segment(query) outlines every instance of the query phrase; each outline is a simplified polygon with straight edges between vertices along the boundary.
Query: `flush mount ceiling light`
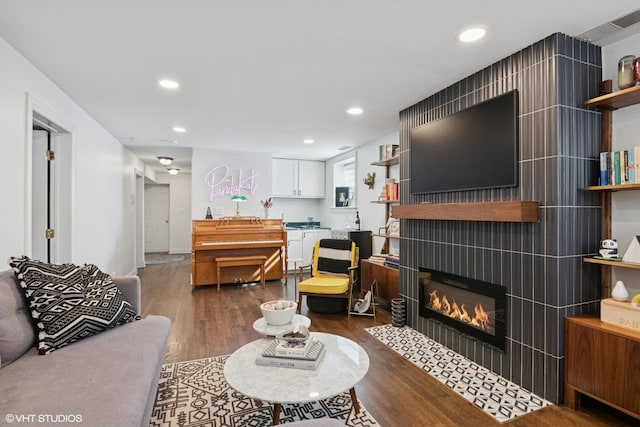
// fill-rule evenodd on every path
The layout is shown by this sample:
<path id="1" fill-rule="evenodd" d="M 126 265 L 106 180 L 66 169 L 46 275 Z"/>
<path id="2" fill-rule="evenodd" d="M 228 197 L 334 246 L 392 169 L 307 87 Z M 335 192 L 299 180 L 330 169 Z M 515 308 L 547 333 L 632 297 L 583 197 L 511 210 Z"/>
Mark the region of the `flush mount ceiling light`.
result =
<path id="1" fill-rule="evenodd" d="M 312 139 L 305 139 L 302 141 L 306 144 L 313 144 L 315 141 Z"/>
<path id="2" fill-rule="evenodd" d="M 170 165 L 173 161 L 173 158 L 167 157 L 161 156 L 163 157 L 158 157 L 158 161 L 163 165 L 166 166 Z"/>
<path id="3" fill-rule="evenodd" d="M 160 86 L 167 89 L 177 89 L 179 86 L 178 82 L 172 80 L 166 79 L 162 79 L 158 81 L 159 86 Z"/>
<path id="4" fill-rule="evenodd" d="M 171 129 L 175 132 L 178 133 L 182 133 L 186 132 L 186 128 L 179 126 L 175 126 Z"/>
<path id="5" fill-rule="evenodd" d="M 464 31 L 460 33 L 458 37 L 459 41 L 467 43 L 472 42 L 479 40 L 485 36 L 486 30 L 477 26 L 476 28 L 471 28 Z"/>
<path id="6" fill-rule="evenodd" d="M 179 173 L 179 169 L 177 168 L 168 168 L 167 170 L 170 175 L 177 175 Z"/>
<path id="7" fill-rule="evenodd" d="M 347 112 L 350 115 L 360 115 L 363 113 L 363 109 L 359 107 L 352 107 L 348 109 Z"/>

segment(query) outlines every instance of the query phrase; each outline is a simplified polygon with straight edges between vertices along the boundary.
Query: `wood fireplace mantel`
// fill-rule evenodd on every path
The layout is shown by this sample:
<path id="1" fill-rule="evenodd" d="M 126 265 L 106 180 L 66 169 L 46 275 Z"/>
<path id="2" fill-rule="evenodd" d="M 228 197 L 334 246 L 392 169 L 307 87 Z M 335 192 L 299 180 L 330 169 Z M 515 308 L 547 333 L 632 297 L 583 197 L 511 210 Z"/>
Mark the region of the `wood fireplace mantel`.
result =
<path id="1" fill-rule="evenodd" d="M 502 201 L 498 202 L 478 202 L 437 204 L 425 203 L 414 205 L 399 205 L 393 207 L 392 214 L 393 218 L 413 219 L 448 220 L 473 221 L 508 222 L 539 222 L 539 202 L 533 201 Z"/>

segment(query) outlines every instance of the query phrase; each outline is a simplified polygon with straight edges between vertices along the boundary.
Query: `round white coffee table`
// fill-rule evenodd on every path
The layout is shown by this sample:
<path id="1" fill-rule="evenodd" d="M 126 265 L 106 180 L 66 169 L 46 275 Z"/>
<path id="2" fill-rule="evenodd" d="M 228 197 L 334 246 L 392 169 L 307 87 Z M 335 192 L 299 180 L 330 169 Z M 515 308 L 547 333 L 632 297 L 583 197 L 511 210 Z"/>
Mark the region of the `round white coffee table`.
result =
<path id="1" fill-rule="evenodd" d="M 311 336 L 323 342 L 326 348 L 324 358 L 317 370 L 312 370 L 256 365 L 255 360 L 272 341 L 270 338 L 260 339 L 245 345 L 230 355 L 225 364 L 224 371 L 224 378 L 232 388 L 249 397 L 274 404 L 273 419 L 274 426 L 279 423 L 281 403 L 301 403 L 324 399 L 349 390 L 351 395 L 353 408 L 357 414 L 360 410 L 354 387 L 365 375 L 369 368 L 369 358 L 365 350 L 352 340 L 332 334 L 312 332 Z"/>
<path id="2" fill-rule="evenodd" d="M 275 336 L 282 333 L 286 332 L 296 325 L 302 325 L 308 328 L 311 324 L 311 320 L 307 317 L 303 315 L 295 314 L 291 322 L 285 325 L 271 325 L 267 324 L 265 319 L 263 318 L 258 319 L 253 323 L 253 327 L 255 331 L 263 335 L 270 336 Z"/>

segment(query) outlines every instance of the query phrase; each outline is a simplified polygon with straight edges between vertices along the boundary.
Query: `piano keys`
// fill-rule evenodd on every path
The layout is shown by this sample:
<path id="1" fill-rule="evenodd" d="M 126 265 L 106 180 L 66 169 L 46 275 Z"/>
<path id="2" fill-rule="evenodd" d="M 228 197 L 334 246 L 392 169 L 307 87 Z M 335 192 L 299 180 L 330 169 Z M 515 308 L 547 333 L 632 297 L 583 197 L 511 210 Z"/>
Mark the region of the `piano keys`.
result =
<path id="1" fill-rule="evenodd" d="M 206 220 L 192 220 L 192 231 L 191 284 L 193 288 L 203 285 L 215 285 L 217 281 L 217 271 L 216 258 L 227 257 L 254 256 L 258 255 L 267 257 L 265 265 L 265 280 L 279 280 L 285 275 L 283 266 L 287 256 L 287 234 L 281 219 L 262 219 L 255 217 L 225 217 L 220 219 Z M 240 266 L 221 269 L 221 283 L 235 283 L 254 282 L 260 280 L 260 271 L 258 266 Z"/>

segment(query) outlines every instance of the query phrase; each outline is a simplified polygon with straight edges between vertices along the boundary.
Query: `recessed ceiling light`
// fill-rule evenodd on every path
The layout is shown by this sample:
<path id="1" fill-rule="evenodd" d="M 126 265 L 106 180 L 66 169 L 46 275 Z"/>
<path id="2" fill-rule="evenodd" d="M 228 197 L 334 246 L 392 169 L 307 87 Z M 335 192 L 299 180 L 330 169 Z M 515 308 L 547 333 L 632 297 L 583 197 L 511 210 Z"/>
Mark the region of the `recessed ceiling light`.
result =
<path id="1" fill-rule="evenodd" d="M 478 28 L 471 28 L 464 31 L 457 37 L 462 42 L 473 42 L 478 40 L 484 37 L 486 33 L 485 29 L 477 27 Z"/>
<path id="2" fill-rule="evenodd" d="M 161 164 L 166 166 L 171 164 L 173 162 L 173 158 L 162 156 L 157 158 L 159 159 L 158 160 Z"/>
<path id="3" fill-rule="evenodd" d="M 179 126 L 175 126 L 171 129 L 175 132 L 178 133 L 182 133 L 186 132 L 186 129 L 183 127 Z"/>
<path id="4" fill-rule="evenodd" d="M 167 170 L 170 175 L 177 175 L 179 173 L 179 169 L 177 168 L 168 168 Z"/>
<path id="5" fill-rule="evenodd" d="M 175 81 L 167 79 L 161 79 L 163 80 L 159 80 L 158 83 L 161 87 L 168 89 L 175 89 L 179 87 L 179 83 Z"/>
<path id="6" fill-rule="evenodd" d="M 312 139 L 306 139 L 302 141 L 306 144 L 313 144 L 315 141 Z"/>
<path id="7" fill-rule="evenodd" d="M 347 112 L 350 115 L 359 115 L 363 113 L 363 109 L 359 107 L 352 107 L 348 109 Z"/>

